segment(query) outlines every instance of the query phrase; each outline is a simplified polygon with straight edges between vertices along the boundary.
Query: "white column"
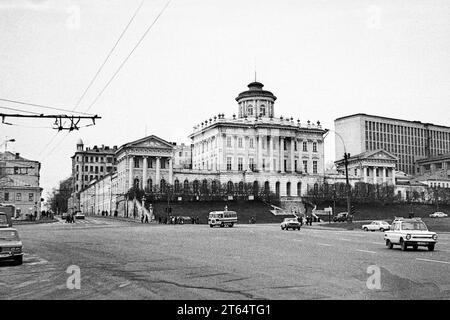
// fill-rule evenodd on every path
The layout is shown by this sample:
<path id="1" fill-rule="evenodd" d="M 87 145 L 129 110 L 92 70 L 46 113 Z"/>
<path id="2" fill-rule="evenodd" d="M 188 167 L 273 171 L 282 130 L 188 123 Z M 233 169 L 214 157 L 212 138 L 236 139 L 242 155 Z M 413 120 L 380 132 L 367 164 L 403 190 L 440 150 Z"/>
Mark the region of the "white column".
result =
<path id="1" fill-rule="evenodd" d="M 258 136 L 258 148 L 257 165 L 257 169 L 260 171 L 262 171 L 262 142 L 263 136 Z"/>
<path id="2" fill-rule="evenodd" d="M 173 185 L 173 160 L 171 157 L 169 160 L 169 184 Z"/>
<path id="3" fill-rule="evenodd" d="M 281 172 L 285 172 L 284 161 L 284 137 L 280 137 L 279 154 L 280 155 L 279 158 L 280 158 L 279 163 L 279 167 Z"/>
<path id="4" fill-rule="evenodd" d="M 269 168 L 272 173 L 275 169 L 273 163 L 274 153 L 273 155 L 274 146 L 273 139 L 274 141 L 274 136 L 270 136 L 269 151 L 269 157 L 270 155 L 269 164 Z"/>
<path id="5" fill-rule="evenodd" d="M 295 142 L 295 138 L 291 138 L 290 141 L 291 146 L 291 150 L 290 155 L 291 159 L 290 164 L 291 162 L 291 172 L 293 173 L 295 170 L 295 155 L 294 150 L 295 152 L 294 146 Z M 291 188 L 292 190 L 292 185 Z"/>
<path id="6" fill-rule="evenodd" d="M 249 169 L 248 163 L 249 147 L 249 137 L 245 136 L 243 138 L 244 153 L 243 162 L 243 167 L 244 171 Z"/>
<path id="7" fill-rule="evenodd" d="M 383 167 L 382 172 L 383 177 L 382 178 L 383 184 L 387 183 L 386 182 L 386 167 Z"/>
<path id="8" fill-rule="evenodd" d="M 147 158 L 145 155 L 143 158 L 143 170 L 142 185 L 144 190 L 145 190 L 147 182 L 147 166 L 148 168 Z"/>
<path id="9" fill-rule="evenodd" d="M 160 185 L 160 161 L 161 157 L 156 157 L 156 170 L 155 185 Z"/>
<path id="10" fill-rule="evenodd" d="M 226 159 L 227 153 L 227 149 L 226 140 L 227 140 L 225 135 L 222 135 L 223 145 L 222 163 L 221 170 L 226 171 L 227 167 L 227 163 Z"/>
<path id="11" fill-rule="evenodd" d="M 367 183 L 368 172 L 368 168 L 367 167 L 363 167 L 365 168 L 362 168 L 363 179 L 364 183 Z"/>
<path id="12" fill-rule="evenodd" d="M 133 172 L 134 158 L 133 156 L 129 156 L 129 184 L 128 188 L 131 189 L 129 188 L 133 187 Z"/>
<path id="13" fill-rule="evenodd" d="M 376 175 L 378 167 L 373 167 L 373 183 L 376 184 L 377 184 L 377 177 Z"/>
<path id="14" fill-rule="evenodd" d="M 396 184 L 395 177 L 395 167 L 391 169 L 392 171 L 392 184 L 395 185 Z"/>

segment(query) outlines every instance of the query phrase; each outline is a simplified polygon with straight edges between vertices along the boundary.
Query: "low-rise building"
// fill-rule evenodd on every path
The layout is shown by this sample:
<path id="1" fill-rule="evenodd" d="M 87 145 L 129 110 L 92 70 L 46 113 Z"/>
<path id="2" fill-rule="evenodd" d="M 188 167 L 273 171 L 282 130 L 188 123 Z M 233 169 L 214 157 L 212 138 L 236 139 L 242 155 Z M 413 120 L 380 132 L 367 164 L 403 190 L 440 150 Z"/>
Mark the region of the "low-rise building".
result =
<path id="1" fill-rule="evenodd" d="M 4 152 L 0 154 L 0 203 L 6 205 L 11 205 L 15 207 L 14 219 L 25 219 L 31 215 L 36 218 L 40 218 L 41 206 L 41 199 L 42 189 L 39 184 L 40 182 L 40 170 L 41 166 L 40 162 L 21 157 L 19 153 Z"/>

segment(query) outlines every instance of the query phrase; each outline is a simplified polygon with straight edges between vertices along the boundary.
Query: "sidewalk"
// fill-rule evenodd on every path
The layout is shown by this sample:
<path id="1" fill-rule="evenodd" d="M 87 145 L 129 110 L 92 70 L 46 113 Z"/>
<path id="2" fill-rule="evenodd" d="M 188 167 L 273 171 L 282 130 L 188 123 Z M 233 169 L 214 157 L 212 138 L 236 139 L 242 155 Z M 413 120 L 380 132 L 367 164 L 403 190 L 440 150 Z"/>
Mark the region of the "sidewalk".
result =
<path id="1" fill-rule="evenodd" d="M 121 216 L 116 217 L 112 216 L 92 215 L 88 216 L 85 217 L 89 217 L 98 218 L 104 219 L 120 221 L 127 222 L 143 224 L 158 224 L 157 221 L 149 221 L 149 223 L 142 223 L 140 219 L 141 218 L 119 217 Z"/>

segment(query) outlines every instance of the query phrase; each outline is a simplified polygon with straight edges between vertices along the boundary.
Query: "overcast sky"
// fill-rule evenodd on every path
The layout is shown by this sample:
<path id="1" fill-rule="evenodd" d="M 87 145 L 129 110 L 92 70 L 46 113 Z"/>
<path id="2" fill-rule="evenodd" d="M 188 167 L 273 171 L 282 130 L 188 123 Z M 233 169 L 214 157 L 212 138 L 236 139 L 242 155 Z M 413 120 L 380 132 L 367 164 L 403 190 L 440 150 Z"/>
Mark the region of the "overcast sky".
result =
<path id="1" fill-rule="evenodd" d="M 0 139 L 15 138 L 16 142 L 8 145 L 8 150 L 42 162 L 41 181 L 45 196 L 49 190 L 71 174 L 71 160 L 78 138 L 82 138 L 86 146 L 123 144 L 153 134 L 169 141 L 189 143 L 188 136 L 195 125 L 219 113 L 230 116 L 238 111 L 235 98 L 254 78 L 255 65 L 258 79 L 278 97 L 275 106 L 276 116 L 291 116 L 304 122 L 320 120 L 325 127 L 333 130 L 335 118 L 359 112 L 450 126 L 450 0 L 369 1 L 359 0 L 276 0 L 173 0 L 111 84 L 89 111 L 102 117 L 97 124 L 68 134 L 50 129 L 54 122 L 50 119 L 27 120 L 7 119 L 13 126 L 0 124 Z M 0 0 L 0 98 L 25 101 L 72 110 L 142 0 L 99 0 L 95 1 L 43 0 Z M 147 28 L 166 4 L 166 0 L 147 0 L 96 81 L 76 110 L 85 111 Z M 334 133 L 325 138 L 325 162 L 334 161 Z M 0 101 L 0 106 L 54 114 L 52 110 L 17 105 Z M 12 111 L 0 108 L 0 112 L 7 113 Z"/>

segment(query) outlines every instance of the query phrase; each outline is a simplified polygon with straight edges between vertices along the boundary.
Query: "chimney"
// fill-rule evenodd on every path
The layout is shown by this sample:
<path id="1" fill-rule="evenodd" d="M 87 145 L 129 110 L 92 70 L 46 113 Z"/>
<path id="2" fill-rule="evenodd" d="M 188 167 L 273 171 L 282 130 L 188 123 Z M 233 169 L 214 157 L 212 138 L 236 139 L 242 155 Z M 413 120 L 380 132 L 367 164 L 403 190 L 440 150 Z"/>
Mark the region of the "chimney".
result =
<path id="1" fill-rule="evenodd" d="M 15 159 L 19 159 L 20 157 L 20 153 L 16 153 L 15 155 Z"/>

